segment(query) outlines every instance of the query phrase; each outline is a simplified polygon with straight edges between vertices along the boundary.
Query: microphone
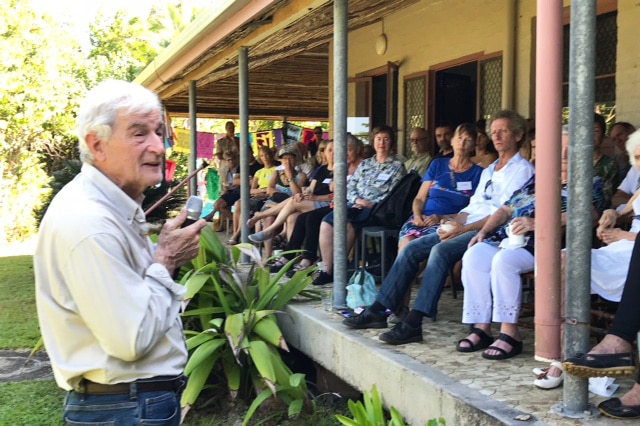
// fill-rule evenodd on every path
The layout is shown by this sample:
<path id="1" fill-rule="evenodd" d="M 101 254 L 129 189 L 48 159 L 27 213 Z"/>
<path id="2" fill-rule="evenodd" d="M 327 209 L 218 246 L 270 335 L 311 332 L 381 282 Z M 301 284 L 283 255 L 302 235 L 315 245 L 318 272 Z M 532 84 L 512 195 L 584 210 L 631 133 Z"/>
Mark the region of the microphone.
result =
<path id="1" fill-rule="evenodd" d="M 203 200 L 196 196 L 190 196 L 187 201 L 186 205 L 187 215 L 186 219 L 180 227 L 183 228 L 190 225 L 199 220 L 202 213 L 203 205 Z"/>
<path id="2" fill-rule="evenodd" d="M 186 227 L 194 223 L 199 220 L 202 213 L 203 205 L 203 200 L 196 196 L 190 196 L 187 201 L 186 205 L 187 217 L 183 223 L 182 222 L 181 228 Z M 181 267 L 177 267 L 174 272 L 172 278 L 176 281 L 178 280 L 179 274 Z"/>

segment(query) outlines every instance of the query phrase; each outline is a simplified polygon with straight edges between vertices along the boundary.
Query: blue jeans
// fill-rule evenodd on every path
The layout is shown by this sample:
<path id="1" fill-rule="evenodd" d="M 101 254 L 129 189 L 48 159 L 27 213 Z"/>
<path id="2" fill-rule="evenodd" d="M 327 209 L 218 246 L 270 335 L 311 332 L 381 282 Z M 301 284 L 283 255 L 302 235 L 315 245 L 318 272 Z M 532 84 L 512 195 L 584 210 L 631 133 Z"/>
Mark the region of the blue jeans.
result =
<path id="1" fill-rule="evenodd" d="M 398 308 L 418 271 L 421 262 L 428 259 L 419 290 L 413 308 L 428 317 L 434 318 L 437 313 L 437 307 L 446 279 L 455 263 L 461 260 L 470 240 L 476 235 L 478 231 L 470 231 L 442 243 L 437 233 L 432 233 L 416 239 L 407 244 L 399 254 L 384 281 L 375 300 L 393 311 Z"/>
<path id="2" fill-rule="evenodd" d="M 128 394 L 108 395 L 89 395 L 73 391 L 66 394 L 64 405 L 63 418 L 65 425 L 90 425 L 113 426 L 151 425 L 176 426 L 180 424 L 181 413 L 180 404 L 180 394 L 172 391 L 163 391 L 145 392 L 132 395 Z"/>

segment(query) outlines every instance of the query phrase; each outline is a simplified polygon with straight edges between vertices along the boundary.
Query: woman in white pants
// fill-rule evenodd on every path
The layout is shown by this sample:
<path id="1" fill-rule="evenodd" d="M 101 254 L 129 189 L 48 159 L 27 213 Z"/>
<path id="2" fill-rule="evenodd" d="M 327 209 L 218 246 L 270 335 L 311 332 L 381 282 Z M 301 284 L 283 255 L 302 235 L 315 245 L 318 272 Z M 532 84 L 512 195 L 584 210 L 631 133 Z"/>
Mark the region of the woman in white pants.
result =
<path id="1" fill-rule="evenodd" d="M 470 335 L 459 341 L 456 349 L 461 352 L 472 352 L 486 348 L 482 356 L 490 360 L 507 359 L 517 355 L 522 352 L 522 340 L 517 327 L 521 303 L 521 295 L 522 291 L 520 274 L 534 269 L 533 242 L 535 195 L 535 175 L 522 188 L 514 193 L 510 199 L 487 220 L 483 227 L 471 241 L 463 259 L 462 280 L 465 290 L 462 322 L 472 324 Z M 501 323 L 500 335 L 495 341 L 491 335 L 491 321 Z"/>

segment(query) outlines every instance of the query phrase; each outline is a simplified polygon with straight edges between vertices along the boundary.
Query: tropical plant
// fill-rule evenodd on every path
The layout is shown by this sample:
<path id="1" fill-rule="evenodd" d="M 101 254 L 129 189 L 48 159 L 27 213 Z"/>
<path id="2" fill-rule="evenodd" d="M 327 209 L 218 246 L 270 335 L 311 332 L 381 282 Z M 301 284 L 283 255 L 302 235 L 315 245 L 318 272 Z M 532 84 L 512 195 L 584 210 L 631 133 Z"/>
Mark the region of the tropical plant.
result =
<path id="1" fill-rule="evenodd" d="M 353 419 L 339 414 L 335 416 L 343 425 L 350 426 L 405 426 L 405 422 L 399 412 L 392 406 L 389 411 L 391 419 L 387 422 L 384 412 L 380 396 L 374 384 L 370 393 L 365 391 L 363 398 L 365 404 L 361 401 L 355 402 L 348 400 L 348 406 Z M 425 426 L 443 426 L 447 424 L 443 418 L 428 420 Z"/>
<path id="2" fill-rule="evenodd" d="M 206 226 L 202 231 L 200 255 L 192 261 L 193 269 L 187 271 L 182 278 L 187 290 L 185 301 L 189 308 L 184 314 L 187 345 L 190 355 L 185 370 L 189 380 L 182 397 L 185 415 L 206 386 L 212 381 L 225 384 L 232 398 L 241 398 L 246 401 L 255 398 L 246 415 L 244 425 L 248 422 L 259 407 L 268 400 L 271 404 L 284 403 L 288 408 L 288 415 L 292 416 L 311 406 L 303 374 L 294 374 L 283 361 L 279 350 L 289 351 L 275 317 L 282 307 L 298 295 L 317 298 L 317 292 L 304 291 L 311 280 L 309 270 L 299 272 L 286 282 L 278 282 L 292 265 L 293 260 L 272 278 L 263 263 L 258 250 L 249 244 L 240 244 L 233 247 L 230 256 L 211 228 Z M 253 265 L 245 275 L 237 268 L 242 253 L 251 258 Z"/>

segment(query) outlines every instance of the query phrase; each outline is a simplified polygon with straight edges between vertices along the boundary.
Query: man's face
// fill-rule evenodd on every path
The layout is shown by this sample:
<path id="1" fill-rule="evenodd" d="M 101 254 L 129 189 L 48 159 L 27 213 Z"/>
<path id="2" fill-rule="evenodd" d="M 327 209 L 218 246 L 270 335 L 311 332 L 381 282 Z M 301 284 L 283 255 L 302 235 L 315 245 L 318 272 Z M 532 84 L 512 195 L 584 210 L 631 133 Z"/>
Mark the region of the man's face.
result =
<path id="1" fill-rule="evenodd" d="M 516 149 L 517 145 L 517 139 L 523 135 L 516 135 L 510 130 L 508 118 L 500 118 L 492 121 L 490 129 L 491 141 L 492 139 L 495 149 L 499 152 L 508 152 Z"/>
<path id="2" fill-rule="evenodd" d="M 437 127 L 435 131 L 436 142 L 441 149 L 447 149 L 451 146 L 452 130 L 448 127 Z"/>
<path id="3" fill-rule="evenodd" d="M 410 139 L 412 152 L 415 154 L 420 154 L 426 151 L 427 145 L 427 135 L 419 131 L 415 130 L 411 132 Z"/>
<path id="4" fill-rule="evenodd" d="M 101 141 L 96 138 L 94 143 L 90 145 L 95 158 L 94 165 L 119 187 L 133 199 L 139 198 L 146 189 L 161 182 L 162 178 L 162 164 L 165 151 L 164 143 L 162 139 L 162 125 L 160 112 L 156 111 L 145 114 L 129 114 L 121 110 L 116 117 L 111 138 L 107 141 Z"/>
<path id="5" fill-rule="evenodd" d="M 624 151 L 626 142 L 629 136 L 629 135 L 624 129 L 622 125 L 615 125 L 611 128 L 610 135 L 611 139 L 619 150 Z"/>
<path id="6" fill-rule="evenodd" d="M 230 122 L 226 124 L 225 128 L 228 135 L 234 135 L 235 133 L 235 125 L 231 122 Z"/>

